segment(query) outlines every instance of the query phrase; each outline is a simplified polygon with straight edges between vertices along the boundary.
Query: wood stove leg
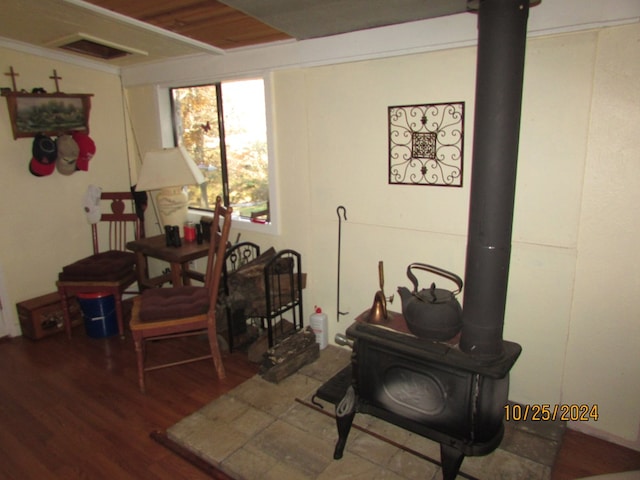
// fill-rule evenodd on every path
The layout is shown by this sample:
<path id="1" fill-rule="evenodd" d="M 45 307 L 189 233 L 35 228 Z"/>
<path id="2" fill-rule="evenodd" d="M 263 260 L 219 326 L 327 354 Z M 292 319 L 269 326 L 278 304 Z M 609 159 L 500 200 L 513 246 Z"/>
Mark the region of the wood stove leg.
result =
<path id="1" fill-rule="evenodd" d="M 442 471 L 443 473 L 443 480 L 455 480 L 465 455 L 459 450 L 446 444 L 440 443 Z"/>
<path id="2" fill-rule="evenodd" d="M 347 439 L 355 416 L 356 410 L 355 406 L 356 404 L 355 392 L 353 386 L 349 386 L 344 396 L 336 407 L 336 421 L 338 433 L 338 440 L 335 447 L 334 454 L 334 459 L 337 460 L 342 458 Z"/>

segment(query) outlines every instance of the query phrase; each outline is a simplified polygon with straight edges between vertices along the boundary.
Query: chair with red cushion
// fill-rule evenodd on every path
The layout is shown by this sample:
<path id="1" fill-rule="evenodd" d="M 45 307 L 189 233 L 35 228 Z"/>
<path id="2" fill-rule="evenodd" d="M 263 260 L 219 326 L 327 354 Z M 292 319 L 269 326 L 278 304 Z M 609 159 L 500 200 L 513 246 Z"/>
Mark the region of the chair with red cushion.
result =
<path id="1" fill-rule="evenodd" d="M 124 324 L 122 302 L 122 295 L 137 279 L 135 254 L 126 250 L 127 240 L 137 239 L 143 236 L 142 220 L 136 210 L 133 193 L 129 192 L 102 192 L 100 198 L 101 203 L 108 202 L 109 209 L 100 215 L 99 222 L 91 224 L 93 241 L 93 255 L 87 257 L 65 266 L 59 274 L 57 285 L 63 310 L 64 323 L 67 336 L 71 339 L 71 323 L 68 300 L 75 295 L 81 293 L 102 293 L 114 296 L 119 335 L 124 338 Z M 99 238 L 108 237 L 108 245 L 101 250 Z"/>
<path id="2" fill-rule="evenodd" d="M 144 290 L 141 295 L 135 298 L 132 311 L 130 325 L 136 349 L 140 392 L 145 392 L 145 372 L 180 365 L 201 360 L 212 358 L 218 379 L 222 380 L 226 376 L 218 344 L 216 324 L 216 309 L 227 243 L 230 231 L 232 208 L 222 206 L 222 199 L 217 197 L 211 232 L 204 286 L 186 286 Z M 207 334 L 209 343 L 210 354 L 188 358 L 168 363 L 145 365 L 147 342 L 178 337 Z"/>

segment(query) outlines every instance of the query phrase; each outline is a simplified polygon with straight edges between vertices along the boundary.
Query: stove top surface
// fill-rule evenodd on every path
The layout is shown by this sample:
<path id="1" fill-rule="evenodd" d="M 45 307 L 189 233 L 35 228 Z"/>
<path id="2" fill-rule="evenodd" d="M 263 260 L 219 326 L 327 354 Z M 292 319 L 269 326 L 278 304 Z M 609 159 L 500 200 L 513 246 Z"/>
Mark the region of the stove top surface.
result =
<path id="1" fill-rule="evenodd" d="M 484 375 L 493 378 L 502 378 L 506 376 L 515 363 L 522 350 L 519 344 L 503 340 L 503 351 L 501 355 L 491 357 L 469 354 L 461 351 L 458 346 L 459 335 L 445 342 L 433 341 L 417 337 L 410 333 L 403 315 L 397 312 L 388 311 L 388 321 L 384 323 L 369 323 L 365 320 L 370 317 L 370 310 L 366 310 L 357 317 L 354 322 L 346 331 L 347 336 L 353 339 L 372 342 L 381 345 L 385 345 L 397 351 L 403 351 L 407 354 L 425 360 L 454 366 L 463 370 Z"/>

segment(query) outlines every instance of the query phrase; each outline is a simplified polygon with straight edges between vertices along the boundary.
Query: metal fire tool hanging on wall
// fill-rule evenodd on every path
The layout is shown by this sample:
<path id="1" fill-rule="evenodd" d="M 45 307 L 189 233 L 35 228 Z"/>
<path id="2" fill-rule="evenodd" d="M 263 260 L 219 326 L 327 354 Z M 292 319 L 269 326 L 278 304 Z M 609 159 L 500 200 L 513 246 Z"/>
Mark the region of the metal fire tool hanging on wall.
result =
<path id="1" fill-rule="evenodd" d="M 338 225 L 338 242 L 337 277 L 337 319 L 338 323 L 341 315 L 346 315 L 349 313 L 340 311 L 340 279 L 341 257 L 341 240 L 342 218 L 346 221 L 347 219 L 346 212 L 346 208 L 343 206 L 338 206 L 336 210 L 338 217 L 339 224 Z"/>

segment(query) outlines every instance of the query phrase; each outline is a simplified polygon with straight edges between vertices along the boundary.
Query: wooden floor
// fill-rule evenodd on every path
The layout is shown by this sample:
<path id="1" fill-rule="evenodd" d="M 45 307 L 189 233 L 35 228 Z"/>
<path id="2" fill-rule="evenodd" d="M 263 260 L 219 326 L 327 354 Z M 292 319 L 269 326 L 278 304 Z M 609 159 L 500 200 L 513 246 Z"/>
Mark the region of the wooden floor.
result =
<path id="1" fill-rule="evenodd" d="M 564 435 L 562 445 L 556 460 L 552 474 L 552 480 L 571 480 L 588 476 L 629 471 L 640 470 L 640 452 L 626 448 L 571 430 L 567 430 Z"/>
<path id="2" fill-rule="evenodd" d="M 148 436 L 155 430 L 163 430 L 255 374 L 257 368 L 240 353 L 224 357 L 228 378 L 221 383 L 216 380 L 212 362 L 205 361 L 179 367 L 150 372 L 147 376 L 147 395 L 138 391 L 136 364 L 133 343 L 130 336 L 122 341 L 118 336 L 105 339 L 93 339 L 86 336 L 82 328 L 76 328 L 70 342 L 63 333 L 35 342 L 21 338 L 0 342 L 0 479 L 86 479 L 90 480 L 109 479 L 204 479 L 209 477 L 156 443 Z M 188 348 L 207 351 L 205 338 L 174 339 L 170 348 L 155 344 L 148 346 L 150 359 L 178 355 Z"/>
<path id="3" fill-rule="evenodd" d="M 93 339 L 86 336 L 82 328 L 76 328 L 71 342 L 62 334 L 37 341 L 19 338 L 0 341 L 0 479 L 111 479 L 191 479 L 211 478 L 149 438 L 151 432 L 165 429 L 256 373 L 256 366 L 248 362 L 241 352 L 223 356 L 228 377 L 223 383 L 216 380 L 212 363 L 202 362 L 148 373 L 146 396 L 138 391 L 133 343 L 130 338 Z M 553 480 L 567 480 L 589 475 L 640 468 L 640 453 L 570 431 L 566 435 L 553 475 Z M 187 349 L 206 349 L 205 339 L 176 339 L 171 346 L 150 345 L 149 359 L 179 355 Z"/>

